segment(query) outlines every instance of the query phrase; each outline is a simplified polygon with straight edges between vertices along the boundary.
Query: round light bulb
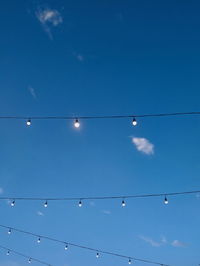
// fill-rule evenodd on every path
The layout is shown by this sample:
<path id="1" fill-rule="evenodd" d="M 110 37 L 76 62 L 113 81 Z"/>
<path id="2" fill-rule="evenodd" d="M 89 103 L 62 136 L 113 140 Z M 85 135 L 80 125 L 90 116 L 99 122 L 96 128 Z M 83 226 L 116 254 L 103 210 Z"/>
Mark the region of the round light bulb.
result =
<path id="1" fill-rule="evenodd" d="M 65 250 L 68 250 L 68 245 L 66 244 L 65 246 Z"/>
<path id="2" fill-rule="evenodd" d="M 28 127 L 29 126 L 31 125 L 31 120 L 29 118 L 26 123 Z"/>
<path id="3" fill-rule="evenodd" d="M 29 258 L 28 263 L 30 264 L 32 262 L 31 258 Z"/>
<path id="4" fill-rule="evenodd" d="M 37 243 L 40 243 L 41 241 L 40 236 L 37 241 Z"/>
<path id="5" fill-rule="evenodd" d="M 79 207 L 82 207 L 82 201 L 80 199 L 79 203 Z"/>
<path id="6" fill-rule="evenodd" d="M 15 201 L 14 199 L 11 203 L 11 206 L 14 207 L 15 205 Z"/>
<path id="7" fill-rule="evenodd" d="M 166 206 L 169 202 L 166 196 L 164 202 L 166 204 Z"/>
<path id="8" fill-rule="evenodd" d="M 100 255 L 97 251 L 96 256 L 96 258 L 99 258 Z"/>
<path id="9" fill-rule="evenodd" d="M 130 265 L 132 263 L 131 259 L 129 259 L 128 264 Z"/>
<path id="10" fill-rule="evenodd" d="M 9 229 L 8 232 L 9 236 L 11 233 L 11 229 Z"/>
<path id="11" fill-rule="evenodd" d="M 126 205 L 125 201 L 123 199 L 122 201 L 122 207 L 125 207 Z"/>
<path id="12" fill-rule="evenodd" d="M 48 207 L 48 203 L 47 200 L 44 204 L 44 207 L 47 208 Z"/>
<path id="13" fill-rule="evenodd" d="M 74 123 L 75 128 L 79 128 L 80 127 L 80 123 L 78 119 L 76 119 Z"/>
<path id="14" fill-rule="evenodd" d="M 8 250 L 6 254 L 8 257 L 10 255 L 10 251 Z"/>
<path id="15" fill-rule="evenodd" d="M 132 122 L 133 126 L 136 126 L 137 124 L 137 122 L 135 118 L 133 118 Z"/>

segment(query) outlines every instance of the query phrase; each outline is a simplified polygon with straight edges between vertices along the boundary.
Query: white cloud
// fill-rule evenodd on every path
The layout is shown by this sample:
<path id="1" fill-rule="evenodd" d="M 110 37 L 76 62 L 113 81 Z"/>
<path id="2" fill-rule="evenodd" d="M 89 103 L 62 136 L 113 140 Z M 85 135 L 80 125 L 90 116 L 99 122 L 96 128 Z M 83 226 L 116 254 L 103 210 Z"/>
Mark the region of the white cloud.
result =
<path id="1" fill-rule="evenodd" d="M 145 241 L 145 242 L 150 244 L 151 246 L 156 247 L 160 247 L 162 244 L 163 243 L 155 241 L 152 239 L 147 237 L 141 236 L 140 237 L 141 239 Z"/>
<path id="2" fill-rule="evenodd" d="M 110 215 L 111 213 L 111 211 L 107 210 L 102 210 L 102 214 L 103 213 L 107 215 Z"/>
<path id="3" fill-rule="evenodd" d="M 187 245 L 187 244 L 182 242 L 178 240 L 175 240 L 170 244 L 174 247 L 186 247 Z"/>
<path id="4" fill-rule="evenodd" d="M 34 88 L 30 86 L 29 85 L 28 89 L 30 93 L 34 99 L 37 99 L 37 96 Z"/>
<path id="5" fill-rule="evenodd" d="M 51 27 L 56 27 L 63 22 L 63 19 L 61 15 L 58 10 L 48 8 L 44 8 L 44 9 L 39 8 L 37 12 L 36 11 L 36 16 L 51 39 L 52 39 Z"/>
<path id="6" fill-rule="evenodd" d="M 140 138 L 132 137 L 132 141 L 134 145 L 135 145 L 137 150 L 144 153 L 148 155 L 154 154 L 154 146 L 148 139 L 144 138 Z"/>
<path id="7" fill-rule="evenodd" d="M 40 211 L 37 211 L 37 215 L 42 216 L 44 216 L 44 213 Z"/>
<path id="8" fill-rule="evenodd" d="M 4 192 L 3 188 L 1 186 L 0 188 L 0 194 L 3 194 Z"/>

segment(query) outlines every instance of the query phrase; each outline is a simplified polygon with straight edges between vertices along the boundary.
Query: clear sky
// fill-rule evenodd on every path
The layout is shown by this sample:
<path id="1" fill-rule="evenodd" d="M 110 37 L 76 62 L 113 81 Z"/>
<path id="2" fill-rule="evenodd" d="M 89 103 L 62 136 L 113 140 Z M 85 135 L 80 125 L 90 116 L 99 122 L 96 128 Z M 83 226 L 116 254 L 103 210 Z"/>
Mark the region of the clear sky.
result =
<path id="1" fill-rule="evenodd" d="M 193 111 L 200 111 L 200 5 L 199 1 L 109 0 L 73 0 L 17 1 L 5 0 L 0 2 L 0 115 L 106 115 Z M 0 120 L 0 191 L 2 197 L 63 197 L 101 196 L 193 190 L 200 189 L 199 135 L 200 131 L 200 117 L 153 118 L 139 119 L 137 127 L 132 127 L 130 119 L 118 120 L 101 120 L 81 121 L 80 130 L 75 130 L 71 121 L 33 121 L 31 127 L 27 127 L 25 121 Z M 165 206 L 162 198 L 128 200 L 125 208 L 121 208 L 121 201 L 86 201 L 82 208 L 77 207 L 77 202 L 50 202 L 48 208 L 43 207 L 42 202 L 16 202 L 15 208 L 11 208 L 6 201 L 0 202 L 1 224 L 11 226 L 88 246 L 179 266 L 198 265 L 200 261 L 199 249 L 200 197 L 192 196 L 169 197 L 169 204 Z M 8 236 L 5 230 L 0 229 L 0 245 L 4 245 L 48 262 L 56 266 L 119 266 L 128 265 L 126 260 L 103 255 L 98 261 L 92 252 L 71 248 L 66 253 L 64 246 L 43 240 L 39 246 L 35 238 L 17 233 Z M 0 252 L 0 266 L 26 266 L 28 261 L 16 256 L 6 256 L 4 252 Z M 143 137 L 145 142 L 141 151 L 137 145 L 141 143 Z M 136 262 L 138 266 L 147 264 Z"/>

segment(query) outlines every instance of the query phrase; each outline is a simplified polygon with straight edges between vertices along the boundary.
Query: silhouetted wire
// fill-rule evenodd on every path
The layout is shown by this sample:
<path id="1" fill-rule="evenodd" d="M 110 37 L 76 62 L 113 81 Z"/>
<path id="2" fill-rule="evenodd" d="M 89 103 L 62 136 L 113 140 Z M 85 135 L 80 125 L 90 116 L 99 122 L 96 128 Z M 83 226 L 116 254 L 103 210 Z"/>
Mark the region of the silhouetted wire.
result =
<path id="1" fill-rule="evenodd" d="M 38 262 L 38 263 L 49 266 L 53 266 L 53 265 L 48 263 L 35 258 L 24 254 L 14 250 L 1 245 L 0 244 L 0 249 L 2 249 L 10 252 L 11 253 L 15 254 L 22 257 L 29 259 L 32 261 Z"/>
<path id="2" fill-rule="evenodd" d="M 154 117 L 179 116 L 196 115 L 200 115 L 200 111 L 196 111 L 191 112 L 182 112 L 164 113 L 138 114 L 120 115 L 114 115 L 90 116 L 66 116 L 0 116 L 0 119 L 24 119 L 38 120 L 59 119 L 71 120 L 76 119 L 111 119 L 130 118 L 137 118 Z"/>
<path id="3" fill-rule="evenodd" d="M 12 200 L 33 201 L 68 201 L 87 200 L 105 200 L 120 199 L 139 198 L 161 197 L 168 196 L 175 196 L 192 194 L 196 194 L 200 193 L 200 190 L 194 190 L 194 191 L 174 192 L 159 193 L 149 194 L 122 195 L 118 196 L 96 196 L 83 197 L 85 196 L 77 197 L 0 197 L 0 200 Z"/>
<path id="4" fill-rule="evenodd" d="M 55 242 L 63 244 L 69 246 L 71 246 L 96 252 L 103 254 L 112 255 L 110 256 L 115 256 L 128 259 L 132 259 L 133 260 L 151 264 L 154 264 L 162 266 L 169 266 L 169 265 L 153 261 L 144 259 L 136 258 L 137 257 L 128 256 L 116 253 L 103 250 L 89 247 L 73 243 L 65 241 L 60 240 L 46 236 L 37 234 L 27 231 L 26 231 L 12 227 L 7 226 L 3 225 L 0 225 L 0 227 L 5 228 L 10 230 L 29 235 L 36 237 L 40 239 L 44 239 Z M 49 265 L 48 263 L 47 265 Z"/>

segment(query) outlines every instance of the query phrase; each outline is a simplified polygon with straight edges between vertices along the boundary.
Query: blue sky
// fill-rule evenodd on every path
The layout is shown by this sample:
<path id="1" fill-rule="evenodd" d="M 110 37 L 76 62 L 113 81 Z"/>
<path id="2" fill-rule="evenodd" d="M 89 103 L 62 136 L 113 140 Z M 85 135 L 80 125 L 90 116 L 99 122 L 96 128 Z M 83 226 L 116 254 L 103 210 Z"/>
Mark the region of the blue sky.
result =
<path id="1" fill-rule="evenodd" d="M 0 16 L 1 20 L 0 65 L 0 115 L 96 115 L 199 111 L 200 83 L 199 77 L 200 65 L 200 33 L 199 1 L 97 1 L 81 0 L 65 1 L 8 1 L 1 1 Z M 200 117 L 140 118 L 137 127 L 132 127 L 130 119 L 118 120 L 101 120 L 81 121 L 81 127 L 76 131 L 70 121 L 33 121 L 31 127 L 27 127 L 24 121 L 0 120 L 0 190 L 1 196 L 67 197 L 153 193 L 199 189 L 200 185 L 199 173 Z M 126 208 L 120 208 L 121 201 L 86 201 L 81 209 L 77 207 L 77 202 L 50 202 L 48 208 L 43 207 L 42 202 L 17 202 L 13 209 L 4 201 L 0 202 L 1 223 L 6 225 L 97 248 L 161 262 L 176 266 L 198 265 L 200 261 L 199 248 L 199 213 L 200 197 L 192 196 L 169 197 L 169 204 L 165 206 L 162 199 L 142 199 L 128 200 Z M 98 261 L 93 253 L 73 248 L 65 252 L 63 246 L 43 240 L 39 246 L 34 238 L 16 233 L 9 236 L 0 228 L 1 244 L 60 266 L 128 265 L 126 260 L 103 255 Z M 0 266 L 21 266 L 28 264 L 23 258 L 13 256 L 5 256 L 5 252 L 0 252 Z M 134 265 L 145 265 L 140 262 Z M 144 145 L 141 151 L 141 141 Z"/>

